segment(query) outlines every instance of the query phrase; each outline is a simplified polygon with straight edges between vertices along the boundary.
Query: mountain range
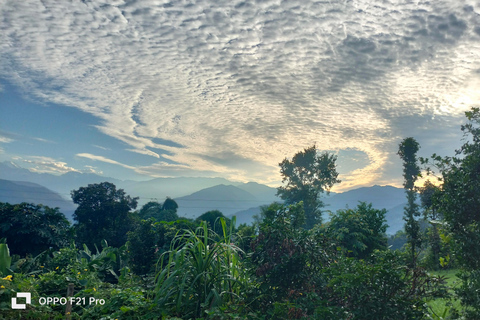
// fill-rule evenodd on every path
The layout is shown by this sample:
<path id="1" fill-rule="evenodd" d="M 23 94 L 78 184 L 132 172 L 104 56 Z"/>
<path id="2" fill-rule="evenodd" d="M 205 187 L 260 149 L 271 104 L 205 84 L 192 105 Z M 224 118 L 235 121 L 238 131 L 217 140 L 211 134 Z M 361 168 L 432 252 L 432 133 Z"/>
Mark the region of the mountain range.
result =
<path id="1" fill-rule="evenodd" d="M 72 172 L 61 175 L 55 175 L 44 173 L 36 173 L 7 162 L 2 162 L 0 168 L 0 201 L 13 203 L 26 202 L 42 203 L 54 207 L 58 207 L 70 218 L 76 207 L 70 199 L 70 191 L 89 184 L 108 181 L 123 189 L 131 196 L 139 196 L 139 208 L 149 201 L 156 201 L 161 202 L 168 196 L 174 199 L 179 205 L 178 212 L 179 216 L 194 218 L 209 210 L 219 210 L 226 216 L 237 216 L 237 224 L 244 223 L 249 224 L 253 222 L 253 216 L 260 213 L 260 207 L 276 201 L 282 202 L 276 195 L 276 188 L 271 187 L 253 182 L 245 183 L 239 183 L 220 178 L 157 178 L 146 181 L 124 181 L 92 174 Z M 403 228 L 403 208 L 406 203 L 406 197 L 403 189 L 390 186 L 376 186 L 364 187 L 340 193 L 331 193 L 322 197 L 325 207 L 324 220 L 329 221 L 328 211 L 333 212 L 339 209 L 352 208 L 356 207 L 359 201 L 370 203 L 377 209 L 388 209 L 387 215 L 388 233 L 392 234 Z"/>
<path id="2" fill-rule="evenodd" d="M 14 204 L 24 202 L 39 204 L 42 204 L 54 208 L 58 206 L 69 220 L 72 220 L 72 216 L 76 208 L 76 207 L 71 200 L 66 200 L 57 193 L 38 184 L 30 182 L 18 181 L 12 181 L 0 179 L 0 202 L 7 202 Z"/>

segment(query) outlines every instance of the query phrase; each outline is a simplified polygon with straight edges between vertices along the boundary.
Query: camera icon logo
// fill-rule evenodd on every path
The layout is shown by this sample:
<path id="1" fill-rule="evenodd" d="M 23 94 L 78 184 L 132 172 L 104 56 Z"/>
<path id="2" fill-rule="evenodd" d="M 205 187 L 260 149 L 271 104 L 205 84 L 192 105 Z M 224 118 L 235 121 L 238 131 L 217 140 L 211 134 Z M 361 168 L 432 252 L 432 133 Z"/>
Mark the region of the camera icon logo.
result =
<path id="1" fill-rule="evenodd" d="M 18 292 L 17 295 L 17 297 L 12 298 L 11 301 L 11 308 L 14 309 L 26 309 L 26 304 L 29 304 L 31 304 L 31 293 L 27 292 Z M 27 303 L 25 304 L 22 303 L 17 303 L 17 298 L 26 298 L 26 302 Z"/>

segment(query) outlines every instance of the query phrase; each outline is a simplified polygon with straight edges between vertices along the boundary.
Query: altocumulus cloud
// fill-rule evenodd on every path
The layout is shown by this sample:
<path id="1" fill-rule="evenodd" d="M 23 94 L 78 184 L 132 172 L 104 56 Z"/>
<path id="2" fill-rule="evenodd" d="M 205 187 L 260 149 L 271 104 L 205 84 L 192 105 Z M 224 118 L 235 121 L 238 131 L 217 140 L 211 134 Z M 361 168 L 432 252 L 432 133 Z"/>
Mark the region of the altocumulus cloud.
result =
<path id="1" fill-rule="evenodd" d="M 150 167 L 130 168 L 155 175 L 168 169 L 207 172 L 243 179 L 251 179 L 250 173 L 257 163 L 256 180 L 266 182 L 278 179 L 278 161 L 315 142 L 323 150 L 359 150 L 367 155 L 369 161 L 343 179 L 348 187 L 386 179 L 386 165 L 391 161 L 400 138 L 413 133 L 421 134 L 438 125 L 433 121 L 427 122 L 422 130 L 412 124 L 412 119 L 441 119 L 445 123 L 456 123 L 463 111 L 479 102 L 480 68 L 480 5 L 474 1 L 268 1 L 74 1 L 2 1 L 0 27 L 0 77 L 8 79 L 36 98 L 78 108 L 100 118 L 98 129 L 127 143 L 131 151 L 170 161 L 160 159 Z M 114 160 L 83 154 L 78 156 L 123 165 Z M 173 141 L 163 145 L 157 141 Z"/>

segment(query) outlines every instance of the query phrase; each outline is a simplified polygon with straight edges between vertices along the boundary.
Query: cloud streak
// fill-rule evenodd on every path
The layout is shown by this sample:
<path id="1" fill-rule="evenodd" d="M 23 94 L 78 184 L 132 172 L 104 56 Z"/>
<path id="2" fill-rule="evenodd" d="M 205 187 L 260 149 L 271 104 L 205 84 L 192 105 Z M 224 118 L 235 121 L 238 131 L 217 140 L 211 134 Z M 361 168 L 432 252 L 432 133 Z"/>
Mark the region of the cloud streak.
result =
<path id="1" fill-rule="evenodd" d="M 317 2 L 311 1 L 233 1 L 115 1 L 108 4 L 95 1 L 70 3 L 25 1 L 7 1 L 1 6 L 0 77 L 8 79 L 37 98 L 77 108 L 94 115 L 102 121 L 97 129 L 126 143 L 130 151 L 151 156 L 156 163 L 142 169 L 83 152 L 77 156 L 118 165 L 155 176 L 167 174 L 168 170 L 228 176 L 241 180 L 278 181 L 278 163 L 284 158 L 315 142 L 320 149 L 337 151 L 352 148 L 365 152 L 370 160 L 366 166 L 349 173 L 346 186 L 362 185 L 387 178 L 386 167 L 392 160 L 399 140 L 412 132 L 408 129 L 415 118 L 445 119 L 445 123 L 456 125 L 463 111 L 479 102 L 480 62 L 480 6 L 468 1 L 382 1 Z M 418 133 L 422 134 L 438 125 L 431 120 Z M 158 141 L 173 141 L 164 145 Z"/>
<path id="2" fill-rule="evenodd" d="M 78 157 L 80 157 L 88 159 L 95 161 L 99 161 L 107 163 L 116 165 L 129 169 L 135 170 L 135 168 L 134 166 L 130 166 L 119 162 L 105 157 L 91 154 L 87 153 L 80 153 L 75 155 Z"/>

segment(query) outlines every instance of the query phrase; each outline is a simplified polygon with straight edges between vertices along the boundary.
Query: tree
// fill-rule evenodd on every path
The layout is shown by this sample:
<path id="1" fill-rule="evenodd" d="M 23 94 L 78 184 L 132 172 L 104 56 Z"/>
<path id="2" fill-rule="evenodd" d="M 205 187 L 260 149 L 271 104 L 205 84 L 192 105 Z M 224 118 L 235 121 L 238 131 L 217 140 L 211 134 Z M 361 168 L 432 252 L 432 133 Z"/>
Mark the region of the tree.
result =
<path id="1" fill-rule="evenodd" d="M 318 198 L 322 193 L 327 192 L 327 195 L 333 185 L 342 181 L 337 179 L 338 175 L 336 168 L 336 156 L 325 152 L 319 154 L 315 144 L 314 145 L 297 153 L 291 160 L 285 159 L 279 164 L 282 177 L 282 182 L 287 184 L 277 189 L 277 195 L 283 199 L 287 205 L 297 203 L 303 201 L 304 208 L 306 219 L 305 227 L 310 230 L 316 224 L 321 222 L 321 213 L 320 209 L 324 206 L 323 202 Z"/>
<path id="2" fill-rule="evenodd" d="M 438 207 L 437 200 L 440 195 L 440 191 L 439 187 L 435 186 L 430 180 L 426 180 L 423 187 L 419 188 L 420 199 L 421 201 L 421 205 L 424 210 L 424 218 L 429 221 L 432 226 L 429 232 L 429 239 L 431 251 L 431 264 L 434 269 L 438 269 L 439 265 L 440 254 L 441 248 L 441 239 L 439 233 L 439 224 L 440 212 L 438 211 Z"/>
<path id="3" fill-rule="evenodd" d="M 268 300 L 280 300 L 285 298 L 291 290 L 299 290 L 310 286 L 313 277 L 319 270 L 328 255 L 324 253 L 325 248 L 317 246 L 315 241 L 308 236 L 309 231 L 302 228 L 305 220 L 302 202 L 300 202 L 292 205 L 286 205 L 275 203 L 262 208 L 262 215 L 263 219 L 259 226 L 259 235 L 251 242 L 252 254 L 252 262 L 261 288 L 267 291 Z"/>
<path id="4" fill-rule="evenodd" d="M 165 236 L 167 229 L 165 223 L 157 222 L 151 218 L 145 220 L 139 221 L 136 225 L 133 231 L 128 232 L 128 239 L 127 246 L 129 262 L 129 265 L 134 273 L 138 275 L 143 275 L 154 271 L 156 262 L 162 253 L 168 250 L 169 243 L 167 244 L 165 240 Z"/>
<path id="5" fill-rule="evenodd" d="M 200 222 L 202 221 L 206 221 L 208 228 L 212 230 L 218 235 L 221 237 L 223 237 L 222 227 L 220 223 L 220 218 L 224 218 L 229 229 L 231 221 L 223 215 L 223 213 L 218 210 L 212 210 L 204 213 L 197 218 L 196 221 Z"/>
<path id="6" fill-rule="evenodd" d="M 42 252 L 50 248 L 58 249 L 68 244 L 68 240 L 71 236 L 70 227 L 70 223 L 63 213 L 59 212 L 59 208 L 51 208 L 47 206 L 24 203 L 12 205 L 8 203 L 0 203 L 0 238 L 7 238 L 7 242 L 12 254 L 17 254 L 23 256 L 27 254 L 37 255 Z"/>
<path id="7" fill-rule="evenodd" d="M 162 210 L 168 210 L 173 212 L 176 213 L 178 208 L 178 205 L 175 200 L 174 200 L 169 197 L 167 197 L 162 206 Z"/>
<path id="8" fill-rule="evenodd" d="M 387 250 L 387 241 L 386 232 L 387 226 L 385 217 L 387 213 L 385 209 L 379 210 L 373 208 L 371 202 L 368 206 L 366 202 L 360 202 L 358 206 L 354 209 L 339 210 L 332 216 L 331 220 L 322 227 L 326 235 L 339 242 L 343 248 L 347 250 L 349 256 L 355 257 L 360 259 L 364 259 L 368 257 L 376 250 Z"/>
<path id="9" fill-rule="evenodd" d="M 398 155 L 399 155 L 403 162 L 404 188 L 407 195 L 407 204 L 405 208 L 404 219 L 406 221 L 405 228 L 407 235 L 407 243 L 409 244 L 411 253 L 411 264 L 412 268 L 416 268 L 416 262 L 417 250 L 421 244 L 421 238 L 420 225 L 416 218 L 420 216 L 416 199 L 415 183 L 421 173 L 417 161 L 416 153 L 419 151 L 419 143 L 413 138 L 409 137 L 404 139 L 399 145 Z"/>
<path id="10" fill-rule="evenodd" d="M 434 165 L 440 172 L 440 178 L 443 183 L 438 203 L 438 209 L 442 214 L 452 236 L 456 255 L 456 261 L 460 262 L 465 271 L 460 277 L 463 283 L 456 291 L 464 307 L 467 319 L 480 319 L 480 199 L 479 195 L 480 185 L 480 108 L 473 108 L 465 113 L 468 123 L 461 126 L 465 142 L 453 157 L 442 157 L 435 154 L 431 157 Z M 422 159 L 424 163 L 429 164 L 428 159 Z"/>
<path id="11" fill-rule="evenodd" d="M 469 122 L 461 126 L 464 136 L 465 142 L 453 157 L 442 157 L 435 154 L 432 155 L 433 165 L 438 169 L 441 176 L 440 179 L 443 183 L 438 198 L 438 210 L 443 216 L 453 236 L 457 249 L 457 256 L 465 268 L 472 270 L 480 269 L 480 235 L 480 198 L 477 193 L 480 188 L 480 108 L 473 108 L 465 114 Z M 429 165 L 428 159 L 421 159 L 425 164 Z"/>
<path id="12" fill-rule="evenodd" d="M 129 212 L 137 207 L 137 198 L 132 198 L 121 189 L 117 190 L 114 184 L 107 182 L 103 182 L 98 184 L 90 184 L 86 187 L 82 187 L 71 192 L 72 200 L 78 207 L 73 216 L 77 224 L 75 225 L 77 241 L 90 247 L 95 245 L 100 246 L 101 240 L 105 239 L 110 246 L 119 247 L 125 244 L 127 238 L 126 234 L 131 228 L 132 224 Z"/>
<path id="13" fill-rule="evenodd" d="M 143 205 L 138 214 L 141 219 L 146 220 L 152 217 L 156 219 L 156 217 L 162 209 L 162 204 L 156 201 L 149 201 L 149 202 L 144 205 Z"/>
<path id="14" fill-rule="evenodd" d="M 177 212 L 178 204 L 171 198 L 167 197 L 167 198 L 163 204 L 161 204 L 155 201 L 151 201 L 145 204 L 140 211 L 138 215 L 141 219 L 145 219 L 153 218 L 157 221 L 165 221 L 170 222 L 179 219 Z"/>

